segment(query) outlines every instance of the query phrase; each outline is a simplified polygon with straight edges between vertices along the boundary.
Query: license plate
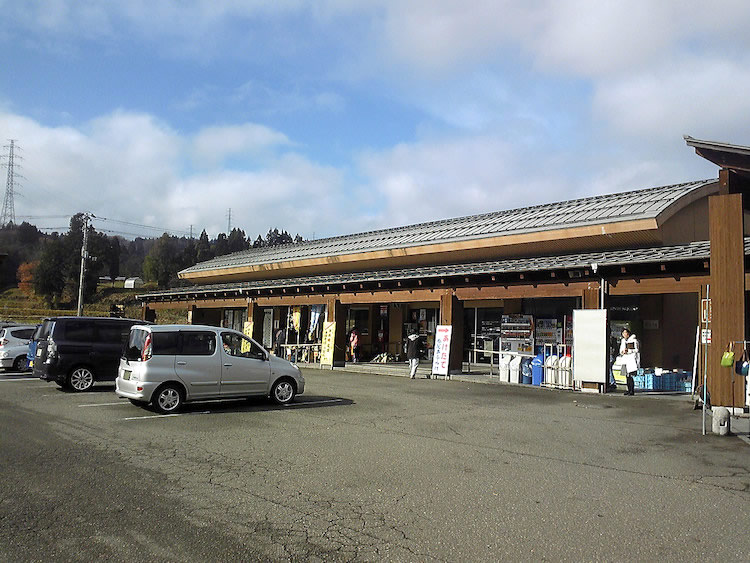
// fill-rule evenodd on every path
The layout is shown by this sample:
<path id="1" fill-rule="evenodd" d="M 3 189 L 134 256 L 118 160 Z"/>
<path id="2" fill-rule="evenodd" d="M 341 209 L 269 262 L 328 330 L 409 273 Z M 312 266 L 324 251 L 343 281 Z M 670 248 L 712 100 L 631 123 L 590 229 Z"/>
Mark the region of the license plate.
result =
<path id="1" fill-rule="evenodd" d="M 35 361 L 31 360 L 29 362 L 29 368 L 33 368 L 34 362 Z"/>
<path id="2" fill-rule="evenodd" d="M 42 349 L 40 348 L 39 347 L 36 351 L 36 357 L 40 357 L 42 353 Z"/>
<path id="3" fill-rule="evenodd" d="M 129 380 L 131 376 L 131 371 L 124 371 L 123 375 L 123 379 L 125 380 Z"/>

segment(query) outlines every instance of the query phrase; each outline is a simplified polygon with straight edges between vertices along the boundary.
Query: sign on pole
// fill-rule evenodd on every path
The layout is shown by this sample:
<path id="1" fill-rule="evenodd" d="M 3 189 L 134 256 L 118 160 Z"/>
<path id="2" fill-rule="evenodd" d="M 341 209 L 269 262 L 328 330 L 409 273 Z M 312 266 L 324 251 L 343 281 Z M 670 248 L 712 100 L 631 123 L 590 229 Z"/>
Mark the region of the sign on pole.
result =
<path id="1" fill-rule="evenodd" d="M 321 349 L 321 361 L 320 359 L 321 366 L 328 365 L 333 369 L 334 359 L 335 338 L 336 328 L 336 323 L 325 321 L 323 327 L 323 331 Z"/>
<path id="2" fill-rule="evenodd" d="M 432 375 L 438 375 L 449 376 L 449 364 L 452 329 L 452 325 L 437 325 L 435 333 L 435 340 L 432 369 Z"/>

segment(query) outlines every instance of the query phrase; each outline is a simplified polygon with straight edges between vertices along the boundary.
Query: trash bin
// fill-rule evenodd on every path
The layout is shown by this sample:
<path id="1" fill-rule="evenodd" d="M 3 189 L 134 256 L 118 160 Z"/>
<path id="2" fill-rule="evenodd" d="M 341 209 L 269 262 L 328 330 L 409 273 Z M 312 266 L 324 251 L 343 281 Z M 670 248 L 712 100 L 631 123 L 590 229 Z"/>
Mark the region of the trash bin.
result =
<path id="1" fill-rule="evenodd" d="M 532 359 L 528 357 L 524 357 L 521 362 L 521 380 L 523 384 L 532 384 L 532 369 L 531 365 Z"/>
<path id="2" fill-rule="evenodd" d="M 510 362 L 510 383 L 520 383 L 521 381 L 520 367 L 522 358 L 521 356 L 513 356 Z"/>
<path id="3" fill-rule="evenodd" d="M 555 386 L 559 385 L 558 374 L 558 355 L 552 355 L 547 357 L 545 361 L 544 372 L 544 379 L 545 383 Z"/>
<path id="4" fill-rule="evenodd" d="M 712 410 L 712 429 L 713 433 L 722 436 L 727 436 L 730 432 L 730 414 L 728 409 L 724 407 L 717 407 Z"/>
<path id="5" fill-rule="evenodd" d="M 501 381 L 508 382 L 510 381 L 510 367 L 509 365 L 512 357 L 509 355 L 501 355 L 499 359 L 499 376 Z"/>
<path id="6" fill-rule="evenodd" d="M 531 360 L 532 378 L 532 384 L 538 386 L 542 384 L 544 380 L 544 359 L 543 354 L 539 354 Z"/>

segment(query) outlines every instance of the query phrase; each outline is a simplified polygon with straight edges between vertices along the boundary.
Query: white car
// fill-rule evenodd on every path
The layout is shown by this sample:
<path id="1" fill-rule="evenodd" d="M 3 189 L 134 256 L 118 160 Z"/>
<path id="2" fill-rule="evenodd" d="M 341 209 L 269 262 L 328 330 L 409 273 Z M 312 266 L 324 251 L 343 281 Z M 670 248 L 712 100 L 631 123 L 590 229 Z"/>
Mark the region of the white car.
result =
<path id="1" fill-rule="evenodd" d="M 160 413 L 171 413 L 179 410 L 183 403 L 200 400 L 261 396 L 270 397 L 279 404 L 288 404 L 296 395 L 304 392 L 305 381 L 296 365 L 268 353 L 261 345 L 239 332 L 229 329 L 209 326 L 187 325 L 135 325 L 130 330 L 130 337 L 121 359 L 116 384 L 116 393 L 137 405 L 151 404 Z"/>
<path id="2" fill-rule="evenodd" d="M 13 326 L 0 329 L 0 367 L 6 370 L 12 369 L 14 371 L 19 372 L 27 369 L 27 356 L 30 340 L 37 326 L 23 325 Z"/>

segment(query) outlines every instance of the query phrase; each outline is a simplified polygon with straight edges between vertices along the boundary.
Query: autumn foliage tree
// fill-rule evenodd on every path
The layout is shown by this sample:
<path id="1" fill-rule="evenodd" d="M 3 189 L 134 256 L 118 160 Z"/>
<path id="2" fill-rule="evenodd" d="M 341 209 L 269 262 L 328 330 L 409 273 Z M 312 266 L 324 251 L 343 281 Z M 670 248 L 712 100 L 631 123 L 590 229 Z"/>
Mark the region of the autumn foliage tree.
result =
<path id="1" fill-rule="evenodd" d="M 17 271 L 18 288 L 27 296 L 32 296 L 35 294 L 34 287 L 34 275 L 38 262 L 24 262 L 19 267 Z"/>

